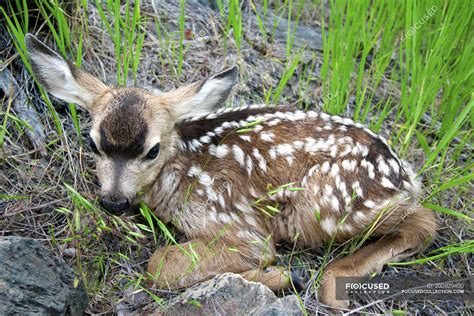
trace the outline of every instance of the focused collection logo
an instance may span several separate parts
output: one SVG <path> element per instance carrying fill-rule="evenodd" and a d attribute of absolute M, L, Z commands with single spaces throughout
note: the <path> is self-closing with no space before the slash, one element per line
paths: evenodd
<path fill-rule="evenodd" d="M 473 297 L 473 292 L 474 276 L 457 277 L 416 275 L 404 276 L 387 276 L 379 275 L 369 279 L 361 277 L 336 277 L 336 300 L 360 300 L 368 302 L 379 299 L 406 300 L 431 299 L 452 300 L 463 300 Z"/>
<path fill-rule="evenodd" d="M 390 292 L 390 284 L 388 283 L 380 283 L 360 282 L 349 282 L 345 284 L 346 293 L 349 294 L 389 294 Z"/>

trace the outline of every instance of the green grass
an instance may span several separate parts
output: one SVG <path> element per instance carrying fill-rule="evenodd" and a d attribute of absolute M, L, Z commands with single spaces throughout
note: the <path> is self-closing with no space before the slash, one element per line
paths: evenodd
<path fill-rule="evenodd" d="M 145 36 L 143 26 L 146 22 L 145 18 L 141 16 L 140 11 L 139 1 L 131 2 L 130 0 L 126 0 L 124 5 L 119 1 L 110 0 L 104 1 L 96 0 L 95 3 L 102 21 L 105 26 L 108 33 L 114 44 L 117 69 L 117 84 L 124 87 L 128 83 L 130 67 L 132 71 L 133 83 L 136 83 L 138 64 L 139 66 L 141 52 Z M 122 6 L 125 10 L 125 15 L 120 14 Z"/>
<path fill-rule="evenodd" d="M 249 30 L 240 0 L 218 1 L 218 12 L 213 13 L 218 29 L 217 39 L 224 64 L 229 53 L 235 53 L 237 63 L 244 63 L 250 42 L 245 35 L 251 31 L 260 33 L 262 43 L 270 45 L 276 43 L 276 28 L 282 22 L 286 27 L 286 40 L 283 46 L 284 54 L 277 57 L 258 55 L 262 59 L 267 58 L 282 72 L 274 85 L 261 84 L 260 96 L 250 101 L 281 104 L 291 103 L 303 108 L 314 105 L 311 97 L 319 88 L 322 110 L 335 114 L 348 115 L 348 103 L 353 102 L 353 118 L 378 132 L 390 125 L 389 143 L 407 160 L 412 160 L 416 152 L 425 154 L 419 174 L 424 175 L 427 186 L 423 193 L 423 205 L 464 227 L 472 227 L 472 201 L 464 196 L 472 196 L 472 142 L 474 95 L 474 31 L 472 5 L 466 1 L 371 1 L 367 0 L 353 1 L 250 1 L 250 11 L 256 18 L 258 30 Z M 54 245 L 74 245 L 78 252 L 76 259 L 77 271 L 84 281 L 89 293 L 110 305 L 110 299 L 104 298 L 120 287 L 115 276 L 121 268 L 138 260 L 141 250 L 166 243 L 177 245 L 179 240 L 144 204 L 140 207 L 141 219 L 126 221 L 103 213 L 91 199 L 76 191 L 72 181 L 61 185 L 60 194 L 68 194 L 70 207 L 58 207 L 57 211 L 67 218 L 67 232 L 58 238 L 56 229 L 50 228 Z M 186 64 L 194 55 L 185 35 L 191 24 L 185 13 L 186 0 L 179 0 L 178 20 L 171 22 L 162 16 L 142 12 L 138 1 L 96 0 L 92 3 L 97 10 L 103 32 L 113 44 L 113 59 L 117 86 L 136 85 L 143 61 L 146 44 L 158 47 L 157 55 L 145 57 L 153 58 L 162 84 L 170 80 L 176 85 L 185 77 Z M 72 16 L 59 4 L 59 0 L 38 1 L 35 14 L 42 18 L 41 37 L 48 36 L 58 52 L 80 66 L 97 48 L 88 41 L 92 38 L 87 12 Z M 83 158 L 79 152 L 70 148 L 63 120 L 57 112 L 44 90 L 38 87 L 46 106 L 45 125 L 51 126 L 48 151 L 53 157 L 68 151 L 71 179 L 90 175 L 88 170 L 81 173 L 73 163 Z M 30 72 L 23 35 L 33 26 L 26 1 L 10 1 L 10 10 L 1 6 L 0 11 L 19 57 Z M 473 254 L 472 240 L 458 240 L 451 235 L 450 244 L 434 249 L 424 257 L 392 265 L 443 264 L 449 256 Z M 295 45 L 296 27 L 300 24 L 313 25 L 307 16 L 311 12 L 320 12 L 318 23 L 321 27 L 323 42 L 322 53 Z M 0 111 L 0 147 L 5 148 L 5 140 L 15 130 L 21 131 L 29 127 L 11 112 L 11 102 L 5 102 Z M 162 298 L 144 287 L 145 273 L 139 269 L 133 269 L 133 274 L 117 278 L 148 293 L 162 305 Z M 80 141 L 85 120 L 71 103 L 69 107 L 76 136 Z M 266 204 L 263 197 L 257 207 L 269 217 L 278 213 L 278 205 Z M 369 235 L 364 235 L 352 243 L 341 246 L 343 252 L 354 251 Z M 334 241 L 330 241 L 321 260 L 322 265 L 328 262 L 334 251 Z M 26 193 L 6 194 L 2 192 L 0 198 L 4 200 L 23 200 Z M 107 243 L 111 240 L 131 246 L 118 250 Z M 87 0 L 74 1 L 75 8 L 87 7 Z M 252 130 L 256 122 L 234 132 L 245 133 Z M 271 195 L 288 187 L 278 186 L 267 193 Z M 321 282 L 322 273 L 314 272 L 316 282 Z M 320 18 L 327 9 L 330 13 L 327 18 Z M 312 56 L 309 61 L 303 57 L 305 53 Z M 459 200 L 466 202 L 464 210 Z M 197 261 L 192 251 L 188 254 Z"/>

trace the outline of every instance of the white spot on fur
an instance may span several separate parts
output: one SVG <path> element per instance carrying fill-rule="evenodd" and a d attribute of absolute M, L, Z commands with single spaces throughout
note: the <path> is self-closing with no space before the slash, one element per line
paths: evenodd
<path fill-rule="evenodd" d="M 398 162 L 394 159 L 389 159 L 388 162 L 389 164 L 396 174 L 399 174 L 400 170 Z"/>
<path fill-rule="evenodd" d="M 294 113 L 294 117 L 297 119 L 295 120 L 302 120 L 306 118 L 306 113 L 300 110 L 298 110 Z"/>
<path fill-rule="evenodd" d="M 307 112 L 306 113 L 309 118 L 316 118 L 318 117 L 318 113 L 316 111 L 312 110 L 311 110 Z"/>
<path fill-rule="evenodd" d="M 334 134 L 330 134 L 327 139 L 326 142 L 329 145 L 327 146 L 331 146 L 335 144 L 336 142 L 336 138 Z"/>
<path fill-rule="evenodd" d="M 322 149 L 327 149 L 327 147 L 324 141 L 321 138 L 317 143 L 316 140 L 313 138 L 309 137 L 305 139 L 306 142 L 305 147 L 305 151 L 309 153 L 314 153 L 319 150 Z"/>
<path fill-rule="evenodd" d="M 343 118 L 342 124 L 349 126 L 354 125 L 354 121 L 351 119 L 347 118 Z"/>
<path fill-rule="evenodd" d="M 370 162 L 364 159 L 361 162 L 361 166 L 366 168 L 368 171 L 369 178 L 374 179 L 375 177 L 375 173 L 374 171 L 375 169 L 374 165 Z"/>
<path fill-rule="evenodd" d="M 267 170 L 267 163 L 263 156 L 260 153 L 258 149 L 259 148 L 254 148 L 253 151 L 253 155 L 257 160 L 259 168 L 264 172 L 268 171 Z"/>
<path fill-rule="evenodd" d="M 205 143 L 210 143 L 211 139 L 212 138 L 206 135 L 204 137 L 203 135 L 200 139 L 200 142 Z"/>
<path fill-rule="evenodd" d="M 244 201 L 240 201 L 242 202 L 235 202 L 234 204 L 235 208 L 239 210 L 244 213 L 248 214 L 252 214 L 253 213 L 253 209 L 251 207 L 248 202 Z"/>
<path fill-rule="evenodd" d="M 188 176 L 193 177 L 198 176 L 202 173 L 202 169 L 198 166 L 193 165 L 189 170 L 188 172 Z"/>
<path fill-rule="evenodd" d="M 281 144 L 276 147 L 276 149 L 277 153 L 282 156 L 288 156 L 292 155 L 294 151 L 293 147 L 289 144 Z"/>
<path fill-rule="evenodd" d="M 313 176 L 315 172 L 319 169 L 319 164 L 318 164 L 316 165 L 315 165 L 310 168 L 309 168 L 308 172 L 308 176 L 311 177 Z"/>
<path fill-rule="evenodd" d="M 207 172 L 202 172 L 199 176 L 199 183 L 200 183 L 205 186 L 209 186 L 213 184 L 214 180 L 214 178 L 210 176 Z"/>
<path fill-rule="evenodd" d="M 338 144 L 353 144 L 353 139 L 349 136 L 343 136 L 345 137 L 338 138 L 337 141 Z"/>
<path fill-rule="evenodd" d="M 218 214 L 219 219 L 221 222 L 225 224 L 230 222 L 231 221 L 231 217 L 227 214 L 222 212 Z"/>
<path fill-rule="evenodd" d="M 354 183 L 353 181 L 352 188 L 355 192 L 360 198 L 363 198 L 363 192 L 361 187 L 359 181 L 355 181 Z"/>
<path fill-rule="evenodd" d="M 325 233 L 326 231 L 326 233 L 331 236 L 335 234 L 336 232 L 336 224 L 334 219 L 330 217 L 328 217 L 323 219 L 322 219 L 320 223 L 321 227 Z"/>
<path fill-rule="evenodd" d="M 353 227 L 350 225 L 346 223 L 345 223 L 338 225 L 338 230 L 342 232 L 352 233 L 353 231 Z"/>
<path fill-rule="evenodd" d="M 404 180 L 403 179 L 403 184 L 406 189 L 411 189 L 412 187 L 412 185 L 408 182 Z"/>
<path fill-rule="evenodd" d="M 222 194 L 220 192 L 218 195 L 218 200 L 220 205 L 222 209 L 225 209 L 226 207 L 225 200 Z"/>
<path fill-rule="evenodd" d="M 387 178 L 386 177 L 382 177 L 381 181 L 381 185 L 384 187 L 391 189 L 396 189 L 396 188 L 392 182 Z"/>
<path fill-rule="evenodd" d="M 340 156 L 342 157 L 347 155 L 352 152 L 352 147 L 350 145 L 346 145 L 342 151 L 340 152 Z"/>
<path fill-rule="evenodd" d="M 209 148 L 209 153 L 214 156 L 218 158 L 222 158 L 226 156 L 228 154 L 229 150 L 228 146 L 224 144 L 216 146 L 217 145 L 212 144 Z"/>
<path fill-rule="evenodd" d="M 215 210 L 211 210 L 208 214 L 209 217 L 212 222 L 218 223 L 217 216 L 217 212 Z"/>
<path fill-rule="evenodd" d="M 344 197 L 348 195 L 346 185 L 344 181 L 342 181 L 340 176 L 336 176 L 335 179 L 336 188 L 342 193 Z"/>
<path fill-rule="evenodd" d="M 385 161 L 381 155 L 380 154 L 377 158 L 378 166 L 378 171 L 386 176 L 390 175 L 391 171 L 388 165 Z"/>
<path fill-rule="evenodd" d="M 213 189 L 212 186 L 206 186 L 206 192 L 208 200 L 212 201 L 216 201 L 218 198 L 216 193 Z"/>
<path fill-rule="evenodd" d="M 239 223 L 240 221 L 239 217 L 234 213 L 232 212 L 229 214 L 232 219 L 232 221 Z"/>
<path fill-rule="evenodd" d="M 329 172 L 330 168 L 330 163 L 327 161 L 325 161 L 322 165 L 321 171 L 322 173 L 327 174 Z"/>
<path fill-rule="evenodd" d="M 342 124 L 343 119 L 341 117 L 334 115 L 332 117 L 331 115 L 331 120 L 337 123 Z"/>
<path fill-rule="evenodd" d="M 339 167 L 335 162 L 332 166 L 330 174 L 333 177 L 335 177 L 339 175 Z"/>
<path fill-rule="evenodd" d="M 251 187 L 249 190 L 250 193 L 252 197 L 256 198 L 260 197 L 259 196 L 256 191 L 254 187 Z"/>
<path fill-rule="evenodd" d="M 356 167 L 357 163 L 357 161 L 355 160 L 345 159 L 347 160 L 343 160 L 341 166 L 342 164 L 343 169 L 347 171 L 354 171 Z"/>
<path fill-rule="evenodd" d="M 251 137 L 247 135 L 240 135 L 239 137 L 243 140 L 249 142 L 251 142 Z"/>
<path fill-rule="evenodd" d="M 231 123 L 229 122 L 224 122 L 221 126 L 222 128 L 227 129 L 231 128 Z"/>
<path fill-rule="evenodd" d="M 249 176 L 251 175 L 253 168 L 253 163 L 251 158 L 250 155 L 248 155 L 246 161 L 246 169 Z"/>
<path fill-rule="evenodd" d="M 254 125 L 253 132 L 258 133 L 263 129 L 263 126 L 261 125 L 256 125 L 255 127 Z"/>
<path fill-rule="evenodd" d="M 270 126 L 274 126 L 280 123 L 281 121 L 281 119 L 274 119 L 270 121 L 268 121 L 267 125 Z"/>
<path fill-rule="evenodd" d="M 322 112 L 320 114 L 321 119 L 325 120 L 326 121 L 330 119 L 330 115 L 326 113 Z"/>
<path fill-rule="evenodd" d="M 332 208 L 334 211 L 338 212 L 339 210 L 339 201 L 336 196 L 333 195 L 329 197 L 328 196 L 329 204 Z"/>
<path fill-rule="evenodd" d="M 296 149 L 302 149 L 304 145 L 304 142 L 297 140 L 293 142 L 293 147 Z"/>
<path fill-rule="evenodd" d="M 335 195 L 333 195 L 333 189 L 330 185 L 326 184 L 323 189 L 323 192 L 322 201 L 329 205 L 334 211 L 339 211 L 339 201 Z"/>
<path fill-rule="evenodd" d="M 320 189 L 319 185 L 315 184 L 314 184 L 312 188 L 313 193 L 317 195 L 318 194 Z"/>
<path fill-rule="evenodd" d="M 244 218 L 247 223 L 252 226 L 256 227 L 257 225 L 257 223 L 254 217 L 250 215 L 245 215 Z"/>
<path fill-rule="evenodd" d="M 369 148 L 365 145 L 361 144 L 358 142 L 356 142 L 355 146 L 353 149 L 353 155 L 360 155 L 364 157 L 368 155 L 369 151 Z"/>
<path fill-rule="evenodd" d="M 275 137 L 275 134 L 272 132 L 263 132 L 261 133 L 260 134 L 260 138 L 264 141 L 269 142 L 273 142 Z"/>
<path fill-rule="evenodd" d="M 224 130 L 225 129 L 221 126 L 222 127 L 217 127 L 214 131 L 215 134 L 218 135 L 222 134 Z"/>
<path fill-rule="evenodd" d="M 238 237 L 245 240 L 251 238 L 250 236 L 251 236 L 247 230 L 240 230 L 242 231 L 238 231 L 236 235 Z"/>
<path fill-rule="evenodd" d="M 238 146 L 234 144 L 232 147 L 232 149 L 234 157 L 241 167 L 245 165 L 245 155 L 243 150 Z"/>
<path fill-rule="evenodd" d="M 361 211 L 358 211 L 354 213 L 355 219 L 358 222 L 364 222 L 368 220 L 368 218 L 365 212 Z"/>
<path fill-rule="evenodd" d="M 268 152 L 271 158 L 274 160 L 276 159 L 277 155 L 275 148 L 270 148 Z"/>
<path fill-rule="evenodd" d="M 189 150 L 194 151 L 201 147 L 202 145 L 202 143 L 198 141 L 200 140 L 195 139 L 193 140 L 192 141 L 188 143 L 188 146 Z"/>
<path fill-rule="evenodd" d="M 368 208 L 374 208 L 376 206 L 375 202 L 374 202 L 370 200 L 367 200 L 362 203 Z"/>

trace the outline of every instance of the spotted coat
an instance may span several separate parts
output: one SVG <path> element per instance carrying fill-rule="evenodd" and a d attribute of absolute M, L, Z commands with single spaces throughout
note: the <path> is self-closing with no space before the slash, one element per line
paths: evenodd
<path fill-rule="evenodd" d="M 377 215 L 380 210 L 392 203 L 415 198 L 418 186 L 409 167 L 396 156 L 384 139 L 363 126 L 349 119 L 311 110 L 304 111 L 289 107 L 275 107 L 259 105 L 222 109 L 215 113 L 190 119 L 176 126 L 178 149 L 175 156 L 165 165 L 154 187 L 147 196 L 147 200 L 168 222 L 172 222 L 191 238 L 201 235 L 209 227 L 215 228 L 208 231 L 224 230 L 223 238 L 237 234 L 242 242 L 251 244 L 256 240 L 262 240 L 271 235 L 274 241 L 292 240 L 296 235 L 301 244 L 313 246 L 334 237 L 341 240 L 361 232 Z"/>

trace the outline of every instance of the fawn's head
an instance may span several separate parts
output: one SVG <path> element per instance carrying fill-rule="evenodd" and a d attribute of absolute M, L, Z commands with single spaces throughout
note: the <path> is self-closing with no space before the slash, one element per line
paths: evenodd
<path fill-rule="evenodd" d="M 101 204 L 109 211 L 115 214 L 122 214 L 136 200 L 137 194 L 153 183 L 167 160 L 176 153 L 176 133 L 172 131 L 176 123 L 191 117 L 208 113 L 221 104 L 227 97 L 236 80 L 238 69 L 234 67 L 208 78 L 159 95 L 141 88 L 120 88 L 107 86 L 98 79 L 73 65 L 32 35 L 28 33 L 25 38 L 28 53 L 35 77 L 46 90 L 57 98 L 74 103 L 88 111 L 92 119 L 92 126 L 90 132 L 90 145 L 96 156 L 98 178 L 101 184 Z"/>

